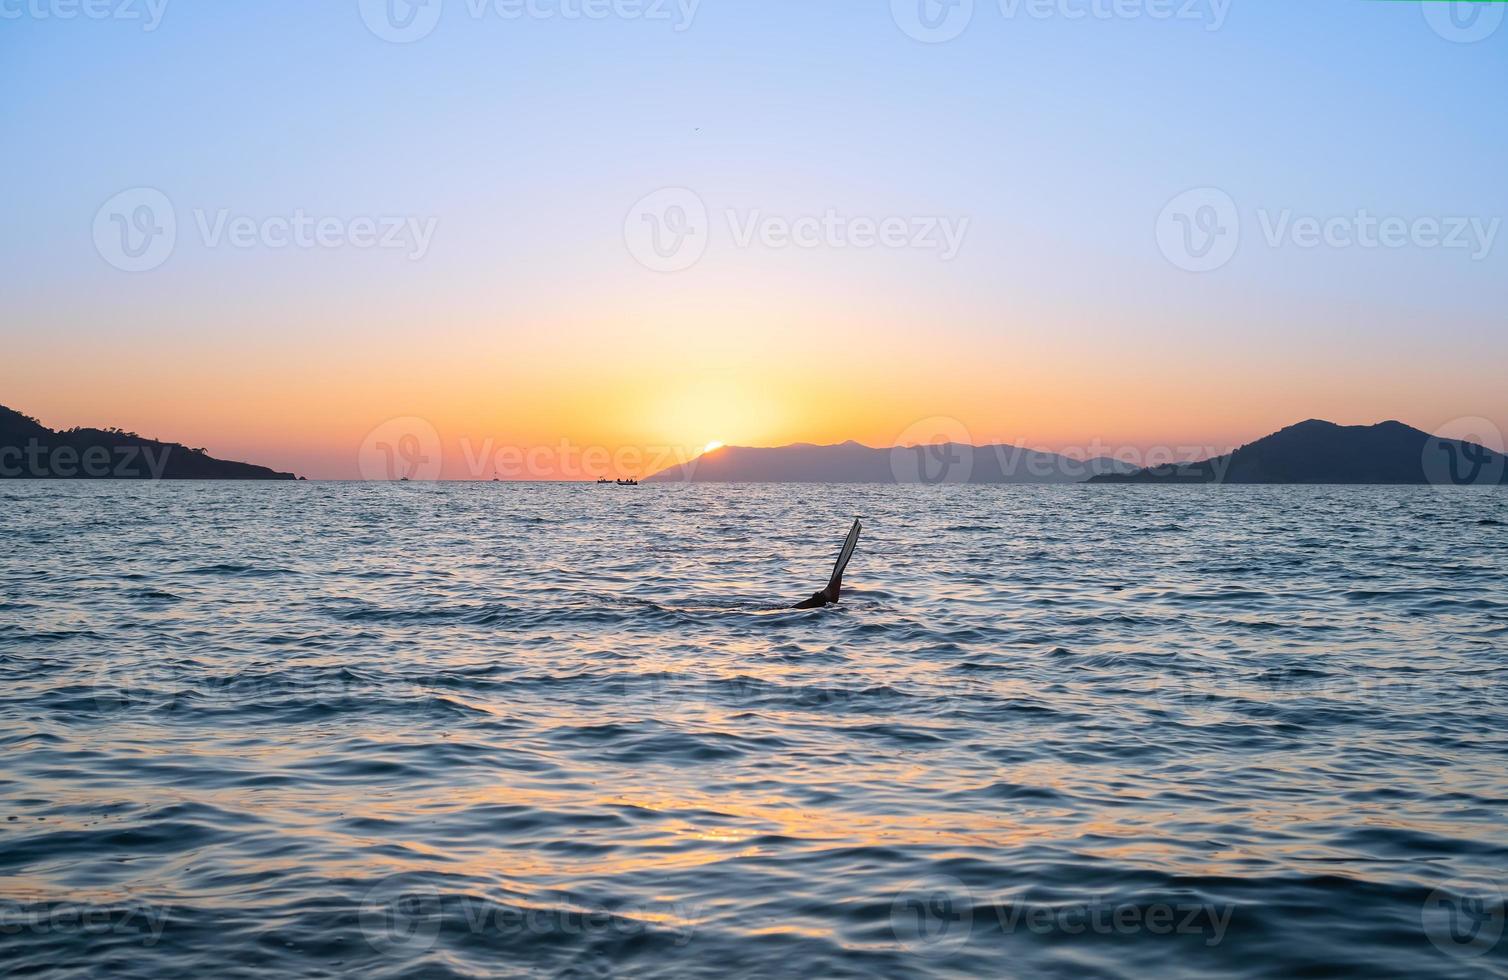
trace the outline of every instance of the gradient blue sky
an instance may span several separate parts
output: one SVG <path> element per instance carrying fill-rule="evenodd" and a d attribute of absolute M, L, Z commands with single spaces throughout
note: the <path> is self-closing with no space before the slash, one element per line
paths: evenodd
<path fill-rule="evenodd" d="M 112 423 L 317 476 L 352 476 L 362 436 L 390 416 L 424 417 L 446 440 L 491 438 L 520 446 L 561 439 L 607 446 L 857 439 L 887 445 L 927 416 L 955 418 L 974 436 L 1044 444 L 1233 444 L 1313 414 L 1349 423 L 1396 417 L 1432 430 L 1467 415 L 1508 427 L 1508 230 L 1483 259 L 1458 250 L 1269 247 L 1256 214 L 1508 218 L 1508 25 L 1471 44 L 1433 30 L 1418 2 L 1232 0 L 1217 31 L 1210 2 L 1179 19 L 1061 16 L 1097 5 L 1064 0 L 1046 18 L 980 1 L 959 37 L 932 45 L 908 38 L 879 0 L 703 0 L 686 30 L 661 20 L 472 17 L 465 0 L 445 0 L 435 31 L 413 44 L 389 44 L 366 29 L 357 2 L 190 3 L 171 0 L 151 33 L 139 21 L 39 18 L 10 0 L 0 21 L 0 126 L 8 160 L 0 288 L 0 401 L 58 425 Z M 951 262 L 930 251 L 736 248 L 719 222 L 726 208 L 789 216 L 823 213 L 968 217 L 966 245 Z M 391 251 L 206 247 L 194 227 L 193 208 L 253 215 L 435 217 L 433 244 L 420 262 Z M 639 198 L 663 186 L 695 189 L 714 215 L 707 255 L 687 271 L 646 270 L 624 245 L 624 217 Z M 140 185 L 163 190 L 178 211 L 179 245 L 162 267 L 133 275 L 110 267 L 92 244 L 94 214 L 114 193 Z M 1154 235 L 1160 211 L 1179 192 L 1206 185 L 1229 193 L 1242 215 L 1241 247 L 1223 269 L 1191 274 L 1165 259 Z"/>

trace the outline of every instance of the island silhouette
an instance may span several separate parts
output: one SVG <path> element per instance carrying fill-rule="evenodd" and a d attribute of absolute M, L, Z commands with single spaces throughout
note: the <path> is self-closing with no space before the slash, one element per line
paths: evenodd
<path fill-rule="evenodd" d="M 223 460 L 209 456 L 206 450 L 148 438 L 117 428 L 98 429 L 81 427 L 64 430 L 50 429 L 34 418 L 0 405 L 0 478 L 67 479 L 210 479 L 233 480 L 295 480 L 295 475 L 248 463 Z"/>
<path fill-rule="evenodd" d="M 1095 475 L 1089 482 L 1159 484 L 1379 484 L 1508 485 L 1508 457 L 1478 444 L 1436 436 L 1394 420 L 1367 426 L 1345 426 L 1312 418 L 1245 445 L 1228 454 L 1200 461 L 1139 469 L 1132 472 Z"/>
<path fill-rule="evenodd" d="M 1085 460 L 1008 445 L 971 446 L 952 443 L 912 447 L 874 448 L 851 441 L 835 445 L 796 444 L 771 448 L 726 446 L 652 475 L 644 482 L 793 482 L 1022 484 L 1103 483 L 1175 484 L 1385 484 L 1508 485 L 1508 457 L 1478 444 L 1442 438 L 1393 420 L 1369 426 L 1345 426 L 1313 419 L 1288 427 L 1224 455 L 1193 462 L 1140 469 L 1107 457 Z"/>
<path fill-rule="evenodd" d="M 651 475 L 644 482 L 964 483 L 1006 484 L 1023 483 L 1048 484 L 1077 483 L 1099 473 L 1132 472 L 1133 466 L 1107 458 L 1080 460 L 1058 454 L 1008 445 L 971 446 L 952 442 L 908 447 L 873 448 L 851 440 L 837 445 L 794 444 L 778 447 L 724 446 Z"/>

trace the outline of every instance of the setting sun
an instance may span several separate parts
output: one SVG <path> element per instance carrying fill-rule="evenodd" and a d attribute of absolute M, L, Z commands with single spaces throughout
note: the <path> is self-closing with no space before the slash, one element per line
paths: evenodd
<path fill-rule="evenodd" d="M 702 450 L 702 454 L 710 453 L 723 447 L 724 443 L 720 441 L 714 440 L 707 443 Z"/>

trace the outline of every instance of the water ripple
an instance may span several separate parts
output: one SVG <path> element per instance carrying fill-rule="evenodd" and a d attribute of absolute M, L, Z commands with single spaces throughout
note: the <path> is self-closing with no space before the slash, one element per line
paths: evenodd
<path fill-rule="evenodd" d="M 99 484 L 12 484 L 3 489 L 7 561 L 0 568 L 0 814 L 0 955 L 15 975 L 691 976 L 1508 976 L 1502 895 L 1508 888 L 1508 697 L 1505 499 L 1499 491 L 1368 488 L 917 487 Z M 840 606 L 814 612 L 784 608 L 822 582 L 841 531 L 859 513 L 867 529 Z"/>

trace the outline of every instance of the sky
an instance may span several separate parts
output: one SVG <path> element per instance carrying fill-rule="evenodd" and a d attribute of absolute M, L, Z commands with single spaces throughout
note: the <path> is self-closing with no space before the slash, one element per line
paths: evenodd
<path fill-rule="evenodd" d="M 0 402 L 55 426 L 114 425 L 320 479 L 391 475 L 395 458 L 444 477 L 636 475 L 719 443 L 999 441 L 1077 452 L 1213 454 L 1311 416 L 1354 425 L 1395 418 L 1432 431 L 1508 429 L 1508 127 L 1500 94 L 1508 84 L 1508 5 L 1310 0 L 427 0 L 186 4 L 181 0 L 0 0 L 0 133 L 6 164 L 0 255 Z"/>

